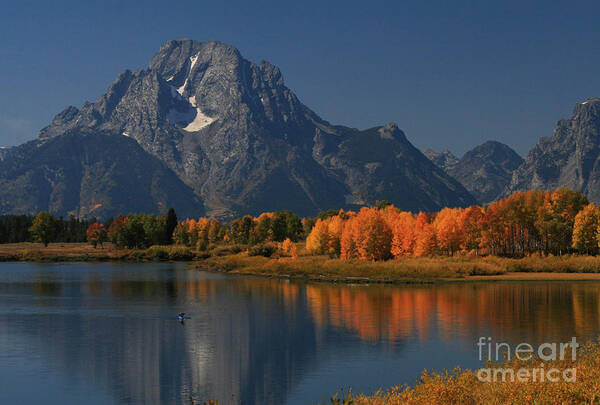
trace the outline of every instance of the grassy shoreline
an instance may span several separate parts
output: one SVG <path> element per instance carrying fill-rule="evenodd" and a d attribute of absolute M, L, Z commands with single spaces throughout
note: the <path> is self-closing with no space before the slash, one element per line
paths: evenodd
<path fill-rule="evenodd" d="M 277 256 L 269 257 L 251 256 L 239 246 L 216 246 L 206 252 L 195 251 L 183 246 L 154 246 L 147 249 L 116 249 L 108 243 L 102 250 L 83 243 L 61 243 L 51 244 L 47 247 L 37 243 L 0 244 L 0 262 L 15 261 L 44 262 L 88 262 L 111 261 L 136 262 L 151 261 L 179 261 L 190 262 L 197 270 L 209 270 L 232 274 L 291 279 L 345 283 L 427 283 L 457 281 L 503 281 L 600 280 L 600 257 L 586 256 L 556 256 L 544 257 L 534 256 L 517 259 L 494 257 L 462 257 L 405 258 L 379 262 L 354 260 L 344 261 L 326 256 L 301 255 L 297 258 Z"/>
<path fill-rule="evenodd" d="M 288 258 L 268 258 L 257 256 L 249 256 L 243 252 L 221 256 L 213 256 L 194 264 L 195 268 L 214 270 L 231 274 L 249 275 L 278 278 L 301 279 L 309 281 L 321 281 L 351 283 L 425 283 L 463 281 L 519 281 L 536 280 L 540 281 L 561 280 L 600 280 L 600 258 L 573 256 L 513 259 L 494 257 L 467 258 L 463 257 L 409 258 L 398 259 L 382 262 L 344 261 L 323 256 L 302 256 L 296 259 Z"/>
<path fill-rule="evenodd" d="M 134 262 L 139 261 L 155 261 L 159 260 L 170 261 L 191 261 L 198 257 L 196 253 L 187 247 L 175 246 L 154 246 L 147 249 L 116 249 L 110 244 L 106 244 L 104 248 L 94 248 L 90 245 L 85 243 L 52 243 L 45 247 L 39 243 L 26 242 L 14 244 L 0 244 L 0 262 L 89 262 L 112 261 Z"/>
<path fill-rule="evenodd" d="M 600 404 L 600 389 L 598 383 L 600 379 L 600 344 L 595 340 L 584 345 L 577 350 L 577 357 L 574 361 L 568 354 L 564 359 L 544 361 L 534 355 L 532 359 L 523 361 L 515 358 L 498 363 L 492 363 L 482 367 L 517 371 L 538 369 L 538 379 L 533 379 L 531 373 L 527 379 L 511 379 L 509 374 L 505 383 L 500 379 L 489 381 L 480 381 L 477 370 L 455 368 L 451 371 L 435 372 L 425 371 L 413 386 L 398 386 L 376 392 L 372 395 L 342 395 L 337 402 L 330 401 L 341 405 L 363 405 L 428 404 L 438 403 L 443 404 L 523 404 L 527 403 L 538 404 Z M 569 381 L 559 377 L 557 382 L 539 378 L 540 364 L 544 364 L 544 370 L 556 369 L 560 372 L 553 374 L 561 376 L 564 370 L 575 369 L 575 381 Z"/>

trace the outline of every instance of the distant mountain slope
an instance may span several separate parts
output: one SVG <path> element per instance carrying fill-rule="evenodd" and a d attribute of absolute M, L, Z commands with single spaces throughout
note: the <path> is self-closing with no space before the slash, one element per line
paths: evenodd
<path fill-rule="evenodd" d="M 541 138 L 537 144 L 527 155 L 524 162 L 514 173 L 505 195 L 519 190 L 536 189 L 554 189 L 560 187 L 568 187 L 584 192 L 592 201 L 600 202 L 600 98 L 595 98 L 576 104 L 571 118 L 561 120 L 557 123 L 552 138 Z"/>
<path fill-rule="evenodd" d="M 513 172 L 524 160 L 512 149 L 508 146 L 499 142 L 493 141 L 488 141 L 480 145 L 469 151 L 452 167 L 448 169 L 447 173 L 462 183 L 469 192 L 481 203 L 486 203 L 491 202 L 499 198 L 511 180 Z"/>
<path fill-rule="evenodd" d="M 90 217 L 95 216 L 104 218 L 122 213 L 137 212 L 149 212 L 164 213 L 173 206 L 181 216 L 196 215 L 203 212 L 203 206 L 192 190 L 180 181 L 175 174 L 156 158 L 146 152 L 133 140 L 123 136 L 97 133 L 73 132 L 46 140 L 34 140 L 13 149 L 10 158 L 0 162 L 0 213 L 33 213 L 44 210 L 63 216 Z"/>
<path fill-rule="evenodd" d="M 513 171 L 524 161 L 513 149 L 506 145 L 495 141 L 488 141 L 467 152 L 462 158 L 458 159 L 449 150 L 439 153 L 429 149 L 422 152 L 435 164 L 460 183 L 476 198 L 479 203 L 487 203 L 495 200 L 500 197 L 511 180 Z"/>
<path fill-rule="evenodd" d="M 473 197 L 459 184 L 425 158 L 396 127 L 379 127 L 364 131 L 329 124 L 300 102 L 293 92 L 285 86 L 280 70 L 267 62 L 256 64 L 243 58 L 236 48 L 216 41 L 200 42 L 185 39 L 166 42 L 152 59 L 148 69 L 123 73 L 95 103 L 85 103 L 80 109 L 69 107 L 55 117 L 52 123 L 40 132 L 39 140 L 49 140 L 68 133 L 91 132 L 110 132 L 136 142 L 144 150 L 164 163 L 204 204 L 209 215 L 225 218 L 289 208 L 303 215 L 311 215 L 328 208 L 354 208 L 359 204 L 374 204 L 376 200 L 387 199 L 403 209 L 434 210 L 446 206 L 465 206 L 474 202 Z M 28 197 L 13 190 L 10 197 L 0 189 L 0 200 L 26 201 Z M 89 214 L 87 205 L 71 209 L 83 215 Z M 114 173 L 116 183 L 124 180 L 125 173 Z M 130 212 L 138 202 L 132 201 L 123 205 Z M 1 181 L 10 182 L 14 179 L 0 173 Z"/>
<path fill-rule="evenodd" d="M 346 205 L 365 205 L 379 199 L 389 200 L 403 209 L 414 211 L 424 210 L 433 211 L 445 206 L 468 205 L 476 202 L 460 183 L 450 177 L 434 164 L 408 141 L 405 135 L 394 123 L 381 127 L 377 127 L 362 131 L 346 132 L 333 138 L 321 132 L 315 139 L 315 155 L 321 164 L 346 182 L 352 192 L 346 195 Z"/>

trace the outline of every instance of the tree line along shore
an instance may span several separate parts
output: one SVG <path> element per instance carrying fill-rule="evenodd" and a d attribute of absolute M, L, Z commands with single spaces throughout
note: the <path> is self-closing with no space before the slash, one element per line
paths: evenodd
<path fill-rule="evenodd" d="M 173 208 L 164 216 L 145 214 L 131 214 L 104 221 L 55 218 L 44 211 L 34 217 L 0 215 L 0 260 L 177 260 L 196 261 L 198 267 L 241 273 L 319 279 L 367 281 L 400 281 L 497 275 L 518 272 L 555 273 L 600 273 L 599 246 L 599 208 L 579 192 L 563 188 L 552 191 L 536 191 L 520 192 L 488 205 L 463 208 L 446 208 L 434 213 L 414 213 L 402 211 L 384 201 L 357 211 L 327 210 L 312 218 L 302 218 L 289 211 L 264 213 L 256 217 L 247 215 L 227 223 L 209 218 L 179 220 Z"/>

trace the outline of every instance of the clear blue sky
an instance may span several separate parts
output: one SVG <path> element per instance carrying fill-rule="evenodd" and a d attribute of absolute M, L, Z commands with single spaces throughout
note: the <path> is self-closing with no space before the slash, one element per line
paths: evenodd
<path fill-rule="evenodd" d="M 524 155 L 540 136 L 550 136 L 557 119 L 569 117 L 575 102 L 600 95 L 600 34 L 598 1 L 360 1 L 186 1 L 5 1 L 1 3 L 0 24 L 0 145 L 15 145 L 34 138 L 39 130 L 67 105 L 81 106 L 85 100 L 96 100 L 123 69 L 145 68 L 154 52 L 168 39 L 187 37 L 198 40 L 217 39 L 236 46 L 246 58 L 254 61 L 267 60 L 281 67 L 286 83 L 305 104 L 333 123 L 365 128 L 396 121 L 418 148 L 449 149 L 458 155 L 489 138 L 505 142 Z"/>

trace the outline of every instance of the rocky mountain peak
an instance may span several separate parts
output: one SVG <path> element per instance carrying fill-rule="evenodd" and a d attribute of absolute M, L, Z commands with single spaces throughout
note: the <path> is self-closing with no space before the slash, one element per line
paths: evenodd
<path fill-rule="evenodd" d="M 577 103 L 574 108 L 572 119 L 565 122 L 580 127 L 580 130 L 585 130 L 589 126 L 597 129 L 600 124 L 600 98 L 592 98 L 583 102 Z"/>
<path fill-rule="evenodd" d="M 391 122 L 386 125 L 379 128 L 378 131 L 379 134 L 382 139 L 386 139 L 402 141 L 407 141 L 406 137 L 403 131 L 401 131 L 396 123 Z"/>
<path fill-rule="evenodd" d="M 511 148 L 509 146 L 499 142 L 490 140 L 474 148 L 466 153 L 461 160 L 476 159 L 490 159 L 502 166 L 506 166 L 506 168 L 512 171 L 522 162 L 522 158 Z"/>
<path fill-rule="evenodd" d="M 290 209 L 302 215 L 310 215 L 327 208 L 353 208 L 387 198 L 403 209 L 432 211 L 443 206 L 469 205 L 475 200 L 460 184 L 433 165 L 413 146 L 395 123 L 363 130 L 331 125 L 305 106 L 285 84 L 279 68 L 264 60 L 258 64 L 244 59 L 235 47 L 216 41 L 201 42 L 188 39 L 167 41 L 153 57 L 147 70 L 123 71 L 96 102 L 84 104 L 79 110 L 72 106 L 57 115 L 51 124 L 39 133 L 45 142 L 62 137 L 50 143 L 57 148 L 69 145 L 68 137 L 88 133 L 108 134 L 111 144 L 128 145 L 137 144 L 136 158 L 143 159 L 140 149 L 159 162 L 196 195 L 199 205 L 211 215 L 223 217 L 283 209 Z M 32 169 L 40 178 L 51 175 L 45 171 L 67 172 L 67 159 Z M 35 183 L 30 171 L 23 171 L 21 181 Z M 103 178 L 107 191 L 115 175 L 112 171 Z M 15 193 L 20 188 L 0 175 Z M 77 139 L 83 144 L 96 138 L 87 136 Z M 72 153 L 92 153 L 83 146 Z M 54 205 L 53 212 L 63 212 L 61 203 Z M 32 148 L 25 148 L 21 155 L 31 155 Z M 85 156 L 75 156 L 74 161 L 85 161 Z M 76 187 L 76 175 L 72 180 L 70 187 Z M 72 201 L 71 207 L 76 207 L 78 201 Z M 110 166 L 98 164 L 103 170 Z"/>
<path fill-rule="evenodd" d="M 523 164 L 514 172 L 510 185 L 505 191 L 505 195 L 518 190 L 535 189 L 552 189 L 560 187 L 569 187 L 583 192 L 594 202 L 600 201 L 600 98 L 592 98 L 576 104 L 571 118 L 558 121 L 552 137 L 541 138 L 537 144 L 528 154 Z"/>

